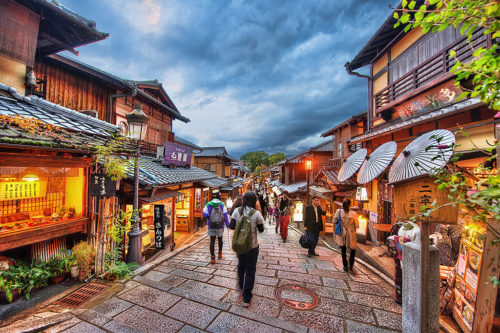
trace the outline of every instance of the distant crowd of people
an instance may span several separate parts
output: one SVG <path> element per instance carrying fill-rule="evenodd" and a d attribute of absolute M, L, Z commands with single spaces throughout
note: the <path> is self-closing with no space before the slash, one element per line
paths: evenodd
<path fill-rule="evenodd" d="M 235 199 L 229 212 L 222 201 L 218 190 L 213 190 L 212 195 L 212 200 L 206 204 L 203 210 L 203 216 L 208 222 L 208 235 L 210 239 L 210 246 L 211 264 L 216 264 L 215 245 L 216 238 L 218 243 L 218 259 L 223 259 L 223 241 L 224 227 L 233 230 L 233 235 L 231 247 L 237 255 L 238 261 L 237 267 L 238 283 L 241 298 L 245 307 L 249 306 L 253 296 L 252 291 L 254 286 L 257 263 L 259 252 L 259 245 L 257 232 L 263 232 L 266 219 L 270 225 L 275 224 L 275 232 L 280 234 L 283 243 L 287 242 L 290 217 L 293 205 L 288 192 L 283 192 L 276 200 L 270 201 L 269 196 L 264 197 L 263 193 L 257 194 L 251 191 L 239 196 Z M 334 221 L 339 224 L 340 234 L 336 234 L 336 241 L 341 250 L 344 271 L 354 273 L 353 268 L 356 249 L 356 241 L 357 215 L 350 207 L 350 199 L 345 199 L 341 208 L 336 211 Z M 326 214 L 319 204 L 319 197 L 312 197 L 312 204 L 306 207 L 304 213 L 304 231 L 307 236 L 308 245 L 307 257 L 318 256 L 316 249 L 320 233 L 323 229 L 323 218 Z M 349 260 L 347 262 L 347 248 L 351 249 Z"/>

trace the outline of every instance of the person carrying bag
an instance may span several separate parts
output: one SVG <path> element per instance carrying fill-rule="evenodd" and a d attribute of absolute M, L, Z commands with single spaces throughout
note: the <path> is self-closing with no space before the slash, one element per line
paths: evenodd
<path fill-rule="evenodd" d="M 358 227 L 357 214 L 353 211 L 349 209 L 350 205 L 350 199 L 345 198 L 343 202 L 342 207 L 336 211 L 334 218 L 337 222 L 335 229 L 336 244 L 341 248 L 341 252 L 343 265 L 343 270 L 354 274 L 353 268 L 357 244 L 356 235 L 356 230 Z M 350 252 L 349 263 L 347 260 L 347 247 L 350 247 Z"/>
<path fill-rule="evenodd" d="M 245 307 L 248 307 L 253 296 L 252 292 L 255 280 L 256 267 L 259 251 L 259 245 L 257 237 L 257 231 L 264 232 L 264 220 L 261 214 L 256 208 L 257 196 L 252 192 L 247 192 L 243 197 L 243 205 L 235 210 L 231 217 L 231 221 L 229 225 L 229 229 L 235 230 L 233 235 L 232 248 L 236 252 L 238 260 L 237 270 L 238 276 L 238 285 Z"/>

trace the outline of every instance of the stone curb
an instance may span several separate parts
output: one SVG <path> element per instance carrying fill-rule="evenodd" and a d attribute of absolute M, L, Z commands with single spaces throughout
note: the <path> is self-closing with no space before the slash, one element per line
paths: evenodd
<path fill-rule="evenodd" d="M 142 266 L 134 271 L 134 277 L 138 275 L 143 275 L 145 274 L 159 265 L 165 261 L 176 256 L 185 250 L 186 250 L 198 243 L 207 237 L 207 233 L 201 237 L 193 242 L 173 251 L 166 254 L 160 256 L 151 262 L 146 264 L 147 265 Z M 119 281 L 123 283 L 127 281 L 126 279 Z"/>
<path fill-rule="evenodd" d="M 0 328 L 0 333 L 4 333 L 29 332 L 39 332 L 46 328 L 53 326 L 62 322 L 73 318 L 72 314 L 68 312 L 64 312 L 66 313 L 61 313 L 51 316 L 43 318 L 32 318 L 29 322 L 26 320 L 12 324 L 12 325 Z"/>
<path fill-rule="evenodd" d="M 374 267 L 362 260 L 358 258 L 355 258 L 356 262 L 357 262 L 364 266 L 372 272 L 382 279 L 391 286 L 395 287 L 394 281 L 390 279 L 387 275 L 383 273 Z M 332 251 L 337 252 L 335 253 L 339 253 L 341 252 L 337 249 L 333 247 L 325 241 L 321 240 L 324 246 L 325 246 Z M 294 227 L 293 226 L 289 226 L 289 228 L 298 233 L 301 234 L 301 232 Z"/>

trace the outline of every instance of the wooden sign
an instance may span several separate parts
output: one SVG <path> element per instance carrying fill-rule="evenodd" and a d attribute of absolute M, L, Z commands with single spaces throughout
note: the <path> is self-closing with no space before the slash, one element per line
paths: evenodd
<path fill-rule="evenodd" d="M 161 204 L 157 204 L 159 205 L 154 205 L 154 219 L 155 241 L 155 248 L 158 249 L 165 249 L 164 230 L 164 219 L 165 205 Z"/>
<path fill-rule="evenodd" d="M 115 196 L 116 192 L 116 181 L 111 180 L 111 178 L 105 174 L 91 173 L 90 191 L 90 195 L 93 196 L 104 197 L 108 197 Z"/>
<path fill-rule="evenodd" d="M 448 105 L 455 103 L 462 92 L 461 88 L 459 86 L 455 86 L 454 79 L 432 89 L 427 92 L 409 100 L 395 107 L 395 110 L 404 121 L 433 111 Z"/>
<path fill-rule="evenodd" d="M 421 207 L 425 205 L 429 206 L 436 200 L 438 206 L 449 202 L 447 191 L 439 191 L 433 179 L 429 177 L 424 177 L 411 180 L 394 185 L 394 200 L 396 215 L 397 219 L 409 219 L 414 216 L 421 213 Z M 432 213 L 429 218 L 429 222 L 451 224 L 456 224 L 458 219 L 458 207 L 446 206 Z"/>
<path fill-rule="evenodd" d="M 46 193 L 42 193 L 41 187 L 41 183 L 38 181 L 34 181 L 32 182 L 2 182 L 0 186 L 0 200 L 12 200 L 32 198 L 40 197 L 44 197 Z"/>

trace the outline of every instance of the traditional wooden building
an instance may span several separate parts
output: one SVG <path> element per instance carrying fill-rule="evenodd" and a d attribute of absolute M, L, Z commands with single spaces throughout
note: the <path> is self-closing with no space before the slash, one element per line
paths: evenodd
<path fill-rule="evenodd" d="M 481 29 L 474 32 L 470 40 L 472 47 L 465 36 L 460 33 L 460 28 L 451 27 L 439 32 L 425 34 L 420 27 L 404 33 L 402 25 L 394 29 L 395 20 L 392 13 L 353 59 L 345 65 L 348 73 L 363 77 L 353 71 L 367 66 L 370 74 L 364 78 L 368 81 L 368 105 L 367 118 L 368 130 L 362 135 L 350 139 L 347 145 L 360 145 L 368 150 L 368 154 L 384 143 L 394 141 L 397 145 L 396 157 L 411 141 L 423 134 L 440 128 L 455 132 L 456 146 L 454 151 L 462 154 L 457 164 L 466 172 L 473 173 L 473 169 L 485 162 L 487 157 L 481 149 L 488 149 L 498 136 L 498 124 L 500 120 L 494 118 L 495 113 L 477 98 L 458 99 L 462 91 L 471 85 L 470 81 L 456 85 L 454 76 L 450 71 L 456 60 L 449 52 L 453 50 L 458 60 L 465 63 L 473 58 L 474 49 L 490 47 L 495 41 Z M 483 279 L 478 283 L 477 268 L 475 272 L 459 273 L 456 277 L 459 288 L 455 288 L 454 293 L 456 301 L 453 310 L 453 315 L 463 331 L 486 332 L 492 329 L 494 307 L 497 290 L 485 284 Z M 402 199 L 396 196 L 388 181 L 387 170 L 367 185 L 371 190 L 371 197 L 368 203 L 370 214 L 370 225 L 381 224 L 388 226 L 402 219 L 394 212 L 394 203 L 399 205 Z M 461 219 L 460 214 L 455 226 L 438 226 L 445 238 L 454 233 L 467 236 L 467 230 L 487 230 L 484 226 L 468 220 Z M 498 259 L 498 250 L 475 247 L 462 237 L 461 253 L 473 253 L 477 262 L 483 257 L 491 263 Z M 459 253 L 458 242 L 449 252 L 456 263 Z M 429 177 L 426 181 L 426 187 L 434 185 Z M 463 270 L 466 264 L 465 258 L 459 269 Z M 417 7 L 425 1 L 417 1 Z"/>
<path fill-rule="evenodd" d="M 156 80 L 143 81 L 127 80 L 101 70 L 77 60 L 59 55 L 53 55 L 36 60 L 34 73 L 39 83 L 32 92 L 52 102 L 89 114 L 95 114 L 97 118 L 122 127 L 123 133 L 127 133 L 126 115 L 132 111 L 137 103 L 141 104 L 143 110 L 150 118 L 146 135 L 142 143 L 142 152 L 148 154 L 156 154 L 158 147 L 162 147 L 166 141 L 174 142 L 173 121 L 177 119 L 186 123 L 190 120 L 181 114 L 160 83 Z"/>
<path fill-rule="evenodd" d="M 232 162 L 238 162 L 238 159 L 229 155 L 225 147 L 202 147 L 202 151 L 195 154 L 195 166 L 214 173 L 218 176 L 224 178 L 228 178 L 232 176 Z"/>
<path fill-rule="evenodd" d="M 0 118 L 0 252 L 8 251 L 11 256 L 25 258 L 39 256 L 46 258 L 57 250 L 71 245 L 69 240 L 80 239 L 90 229 L 89 178 L 92 165 L 92 152 L 96 145 L 105 145 L 111 134 L 119 131 L 118 127 L 67 108 L 46 101 L 35 96 L 29 97 L 23 96 L 35 83 L 31 70 L 36 57 L 40 58 L 64 50 L 74 51 L 75 47 L 106 38 L 107 34 L 98 31 L 94 22 L 84 18 L 54 2 L 44 1 L 7 1 L 0 2 Z"/>

